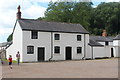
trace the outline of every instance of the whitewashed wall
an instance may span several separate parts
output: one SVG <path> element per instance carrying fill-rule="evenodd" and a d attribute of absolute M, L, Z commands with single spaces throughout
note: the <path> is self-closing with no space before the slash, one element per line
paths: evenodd
<path fill-rule="evenodd" d="M 111 57 L 111 48 L 114 48 L 111 46 L 105 46 L 105 51 L 104 49 L 105 53 L 105 57 Z"/>
<path fill-rule="evenodd" d="M 59 34 L 60 34 L 60 40 L 54 40 L 54 34 L 57 34 L 54 32 L 53 35 L 53 55 L 54 55 L 52 59 L 53 60 L 65 60 L 65 56 L 66 52 L 65 54 L 65 48 L 68 47 L 72 47 L 72 59 L 82 59 L 84 55 L 84 34 L 80 34 L 70 33 L 56 33 Z M 54 51 L 54 46 L 60 46 L 60 54 L 55 54 Z M 82 53 L 81 54 L 77 54 L 77 47 L 82 47 Z M 81 41 L 77 41 L 77 35 L 81 35 Z"/>
<path fill-rule="evenodd" d="M 88 50 L 87 48 L 88 53 L 86 55 L 86 59 L 92 59 L 92 48 L 89 44 L 88 46 Z"/>
<path fill-rule="evenodd" d="M 94 47 L 89 46 L 89 50 L 90 48 L 89 53 L 90 54 L 88 58 L 89 58 L 93 59 L 98 58 L 111 57 L 111 48 L 113 47 L 109 47 L 103 46 L 104 47 L 96 46 L 92 46 Z"/>
<path fill-rule="evenodd" d="M 49 32 L 38 32 L 38 39 L 31 39 L 31 31 L 23 31 L 23 62 L 34 61 L 38 61 L 37 58 L 38 60 L 37 56 L 38 58 L 38 47 L 45 47 L 45 60 L 49 60 L 49 59 L 51 56 L 51 33 Z M 27 54 L 27 46 L 34 46 L 34 54 Z"/>
<path fill-rule="evenodd" d="M 109 46 L 113 46 L 113 42 L 109 42 Z"/>
<path fill-rule="evenodd" d="M 114 45 L 113 50 L 114 48 L 114 53 L 115 57 L 120 57 L 120 40 L 114 40 L 113 43 L 113 47 Z"/>
<path fill-rule="evenodd" d="M 22 60 L 22 31 L 20 26 L 18 22 L 17 23 L 17 24 L 14 31 L 13 36 L 13 44 L 9 47 L 6 49 L 6 56 L 8 60 L 10 54 L 11 55 L 12 55 L 13 60 L 14 60 L 18 59 L 16 57 L 16 55 L 19 50 L 21 57 L 21 62 Z"/>
<path fill-rule="evenodd" d="M 120 40 L 114 40 L 113 42 L 113 46 L 120 46 Z"/>
<path fill-rule="evenodd" d="M 114 51 L 115 55 L 114 53 L 115 57 L 119 57 L 118 54 L 118 50 L 119 50 L 117 46 L 114 46 Z"/>
<path fill-rule="evenodd" d="M 93 47 L 93 58 L 100 58 L 105 57 L 105 48 L 103 47 Z"/>
<path fill-rule="evenodd" d="M 120 45 L 118 48 L 118 57 L 120 57 Z"/>
<path fill-rule="evenodd" d="M 94 58 L 99 58 L 110 57 L 111 56 L 110 52 L 110 48 L 108 47 L 93 47 L 93 54 Z"/>
<path fill-rule="evenodd" d="M 90 46 L 88 45 L 89 41 L 89 34 L 85 34 L 85 51 L 86 55 L 85 53 L 85 58 L 91 58 L 91 56 L 92 56 L 90 52 L 91 52 Z"/>

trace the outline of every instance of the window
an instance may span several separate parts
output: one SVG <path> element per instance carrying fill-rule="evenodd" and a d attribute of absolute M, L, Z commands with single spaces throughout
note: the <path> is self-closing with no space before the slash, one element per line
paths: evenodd
<path fill-rule="evenodd" d="M 81 35 L 77 35 L 77 41 L 81 41 Z"/>
<path fill-rule="evenodd" d="M 60 47 L 59 46 L 55 46 L 54 49 L 54 53 L 60 53 Z"/>
<path fill-rule="evenodd" d="M 109 42 L 107 41 L 106 40 L 105 45 L 109 45 Z"/>
<path fill-rule="evenodd" d="M 33 39 L 37 39 L 38 37 L 38 32 L 36 31 L 31 31 L 31 38 Z"/>
<path fill-rule="evenodd" d="M 77 54 L 81 54 L 82 52 L 82 47 L 77 47 Z"/>
<path fill-rule="evenodd" d="M 60 35 L 59 34 L 55 34 L 55 40 L 60 40 Z"/>
<path fill-rule="evenodd" d="M 34 46 L 27 46 L 27 54 L 34 54 Z"/>

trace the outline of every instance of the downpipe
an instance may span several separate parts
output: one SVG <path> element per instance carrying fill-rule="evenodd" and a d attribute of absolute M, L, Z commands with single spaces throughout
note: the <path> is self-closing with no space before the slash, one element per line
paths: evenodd
<path fill-rule="evenodd" d="M 51 58 L 50 56 L 49 61 L 51 61 L 53 57 L 53 33 L 51 31 Z"/>
<path fill-rule="evenodd" d="M 84 36 L 84 55 L 82 59 L 83 60 L 85 60 L 86 55 L 86 51 L 85 42 L 86 44 L 85 37 L 85 33 Z"/>

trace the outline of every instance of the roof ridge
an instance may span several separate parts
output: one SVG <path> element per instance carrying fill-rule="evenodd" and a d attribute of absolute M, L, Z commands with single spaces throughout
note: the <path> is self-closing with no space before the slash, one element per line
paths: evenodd
<path fill-rule="evenodd" d="M 62 23 L 65 24 L 63 23 L 68 24 L 76 24 L 80 25 L 80 23 L 74 23 L 64 22 L 52 21 L 46 21 L 35 19 L 29 19 L 23 18 L 18 20 L 31 20 L 36 21 L 47 22 L 58 23 Z"/>

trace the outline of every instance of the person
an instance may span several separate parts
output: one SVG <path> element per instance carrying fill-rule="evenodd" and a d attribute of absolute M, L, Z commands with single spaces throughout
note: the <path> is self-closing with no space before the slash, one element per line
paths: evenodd
<path fill-rule="evenodd" d="M 8 58 L 9 62 L 9 66 L 11 70 L 12 68 L 12 57 L 13 56 L 9 55 L 9 60 Z"/>
<path fill-rule="evenodd" d="M 20 61 L 20 57 L 19 50 L 16 55 L 18 64 L 19 66 Z"/>

